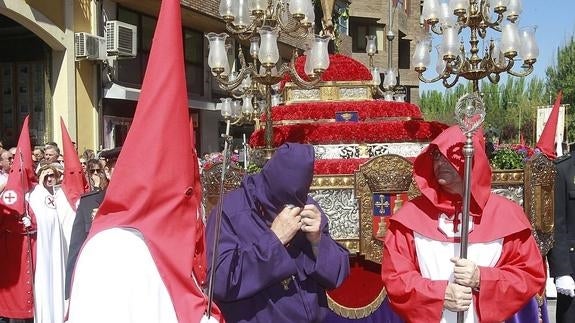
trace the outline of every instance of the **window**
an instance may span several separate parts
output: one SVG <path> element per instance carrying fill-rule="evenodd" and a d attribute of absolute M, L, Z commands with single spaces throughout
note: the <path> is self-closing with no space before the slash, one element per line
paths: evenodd
<path fill-rule="evenodd" d="M 124 22 L 137 26 L 138 46 L 138 52 L 135 59 L 117 60 L 118 72 L 118 83 L 124 84 L 128 86 L 138 87 L 142 84 L 151 49 L 155 29 L 157 22 L 157 18 L 145 15 L 120 6 L 118 6 L 117 19 Z M 203 48 L 203 33 L 184 27 L 183 32 L 185 69 L 188 94 L 196 97 L 204 95 Z"/>
<path fill-rule="evenodd" d="M 405 38 L 405 34 L 401 32 L 399 32 L 398 57 L 398 68 L 401 69 L 410 69 L 410 60 L 411 56 L 410 49 L 410 41 L 406 39 Z"/>
<path fill-rule="evenodd" d="M 351 32 L 352 42 L 352 52 L 358 53 L 361 52 L 365 52 L 366 48 L 366 35 L 377 35 L 377 47 L 378 51 L 383 50 L 383 45 L 384 26 L 375 23 L 365 19 L 355 19 L 352 17 L 349 21 L 350 28 Z"/>
<path fill-rule="evenodd" d="M 203 45 L 204 40 L 203 33 L 190 29 L 185 28 L 183 32 L 184 42 L 184 56 L 186 73 L 187 87 L 188 93 L 196 97 L 204 95 L 204 67 L 203 62 L 204 58 Z"/>

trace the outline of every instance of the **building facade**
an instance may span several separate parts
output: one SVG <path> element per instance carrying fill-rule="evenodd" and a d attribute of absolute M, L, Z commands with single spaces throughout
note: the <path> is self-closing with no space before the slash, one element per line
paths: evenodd
<path fill-rule="evenodd" d="M 73 139 L 77 142 L 78 150 L 110 148 L 123 143 L 133 117 L 148 58 L 161 0 L 5 0 L 0 3 L 0 59 L 1 92 L 0 101 L 0 134 L 5 146 L 15 145 L 24 117 L 30 114 L 32 143 L 37 146 L 49 141 L 61 142 L 59 119 L 63 118 Z M 220 150 L 221 117 L 215 103 L 228 94 L 219 88 L 207 65 L 208 50 L 205 35 L 209 32 L 225 32 L 225 26 L 218 13 L 219 0 L 181 0 L 185 58 L 190 113 L 196 127 L 197 141 L 201 153 Z M 364 35 L 375 33 L 378 39 L 378 52 L 375 56 L 375 65 L 381 68 L 387 67 L 387 42 L 385 36 L 390 10 L 385 1 L 355 0 L 336 2 L 336 9 L 341 13 L 339 30 L 342 39 L 338 50 L 367 64 Z M 412 101 L 418 97 L 416 73 L 409 68 L 410 54 L 414 47 L 413 40 L 419 28 L 419 0 L 400 0 L 397 6 L 391 6 L 393 22 L 391 26 L 396 36 L 392 43 L 392 65 L 399 67 L 399 83 L 408 87 L 408 96 Z M 75 34 L 80 33 L 91 36 L 105 37 L 105 24 L 110 21 L 120 21 L 137 27 L 135 57 L 117 56 L 106 56 L 89 59 L 79 57 Z M 296 40 L 284 39 L 280 43 L 281 56 L 285 59 L 290 57 L 293 46 L 302 47 Z M 252 129 L 239 127 L 235 135 L 240 137 Z M 229 57 L 235 57 L 233 49 Z"/>
<path fill-rule="evenodd" d="M 416 44 L 416 40 L 424 31 L 420 22 L 421 6 L 421 0 L 385 0 L 381 1 L 365 0 L 352 0 L 349 9 L 349 34 L 352 40 L 351 51 L 353 58 L 364 63 L 367 67 L 369 60 L 366 50 L 366 35 L 377 35 L 377 52 L 374 56 L 374 66 L 382 71 L 390 67 L 398 69 L 398 84 L 406 87 L 406 100 L 417 104 L 419 97 L 419 80 L 417 74 L 410 65 L 411 58 Z M 390 30 L 393 34 L 393 40 L 389 42 L 387 36 Z M 389 53 L 391 53 L 391 66 L 389 66 Z"/>

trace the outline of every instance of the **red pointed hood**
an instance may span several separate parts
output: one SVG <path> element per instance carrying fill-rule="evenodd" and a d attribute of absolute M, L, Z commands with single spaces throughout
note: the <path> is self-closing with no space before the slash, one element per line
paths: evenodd
<path fill-rule="evenodd" d="M 186 160 L 193 155 L 191 145 L 182 37 L 180 0 L 163 0 L 160 11 L 143 85 L 133 121 L 115 168 L 114 177 L 107 189 L 106 195 L 95 219 L 88 239 L 106 229 L 123 227 L 136 229 L 141 232 L 171 297 L 179 322 L 198 322 L 206 308 L 205 296 L 192 278 L 192 266 L 196 241 L 196 226 L 198 207 L 194 185 L 194 164 L 198 160 Z M 142 162 L 143 155 L 147 159 Z"/>
<path fill-rule="evenodd" d="M 198 211 L 196 225 L 196 245 L 193 263 L 193 270 L 196 278 L 201 285 L 205 285 L 207 281 L 207 264 L 206 251 L 205 228 L 203 220 L 204 215 L 202 209 L 198 207 Z M 195 143 L 195 134 L 193 125 L 193 121 L 190 117 L 190 133 L 192 152 L 193 154 L 191 158 L 193 168 L 193 181 L 194 193 L 193 197 L 198 205 L 201 205 L 202 201 L 202 188 L 200 178 L 199 163 Z"/>
<path fill-rule="evenodd" d="M 421 192 L 435 207 L 447 214 L 453 214 L 456 207 L 453 201 L 457 203 L 461 201 L 461 197 L 451 195 L 441 189 L 436 180 L 433 170 L 433 160 L 432 153 L 436 148 L 446 157 L 459 173 L 462 178 L 464 177 L 464 164 L 463 147 L 466 139 L 465 136 L 458 126 L 452 126 L 440 134 L 416 159 L 414 163 L 414 176 L 417 184 Z M 483 132 L 480 128 L 473 136 L 473 146 L 474 150 L 471 181 L 471 192 L 470 215 L 480 215 L 489 198 L 491 187 L 491 170 L 484 146 Z"/>
<path fill-rule="evenodd" d="M 60 117 L 64 158 L 64 178 L 61 187 L 66 197 L 68 202 L 73 210 L 76 211 L 76 205 L 82 194 L 86 192 L 88 188 L 88 184 L 83 172 L 80 161 L 66 127 L 62 118 Z"/>
<path fill-rule="evenodd" d="M 555 102 L 550 115 L 546 123 L 539 139 L 536 145 L 536 149 L 537 148 L 550 159 L 552 160 L 556 158 L 556 134 L 558 122 L 560 105 L 561 105 L 562 91 L 559 91 Z"/>
<path fill-rule="evenodd" d="M 18 142 L 17 149 L 9 175 L 7 183 L 3 192 L 0 201 L 3 213 L 23 215 L 25 212 L 25 201 L 24 197 L 26 193 L 30 191 L 37 182 L 33 167 L 31 145 L 29 131 L 29 116 L 27 116 L 24 121 Z"/>

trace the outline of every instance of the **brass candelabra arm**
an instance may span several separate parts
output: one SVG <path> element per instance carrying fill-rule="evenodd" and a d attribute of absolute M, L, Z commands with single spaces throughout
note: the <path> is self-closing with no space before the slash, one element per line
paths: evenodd
<path fill-rule="evenodd" d="M 304 80 L 297 72 L 296 70 L 291 68 L 287 68 L 286 65 L 282 66 L 287 72 L 290 76 L 292 81 L 301 88 L 306 89 L 311 89 L 315 87 L 321 80 L 321 75 L 324 71 L 314 71 L 314 74 L 310 75 L 307 76 L 311 77 L 309 81 Z"/>
<path fill-rule="evenodd" d="M 445 88 L 450 88 L 454 86 L 457 83 L 460 76 L 459 74 L 455 74 L 455 78 L 450 82 L 448 77 L 443 78 L 443 79 L 442 83 Z"/>
<path fill-rule="evenodd" d="M 528 75 L 532 73 L 533 69 L 533 64 L 535 63 L 535 59 L 532 60 L 528 62 L 526 61 L 521 67 L 522 70 L 518 71 L 514 71 L 510 69 L 509 68 L 508 73 L 514 76 L 519 77 L 523 77 Z"/>
<path fill-rule="evenodd" d="M 240 99 L 247 95 L 252 95 L 256 96 L 256 95 L 251 88 L 245 88 L 241 89 L 241 90 L 236 88 L 236 89 L 230 92 L 231 96 L 236 99 Z"/>
<path fill-rule="evenodd" d="M 238 99 L 242 98 L 247 95 L 251 95 L 254 97 L 262 97 L 264 96 L 263 89 L 260 88 L 260 84 L 257 82 L 252 81 L 250 86 L 245 88 L 243 88 L 239 87 L 232 91 L 231 90 L 231 94 L 234 98 Z"/>
<path fill-rule="evenodd" d="M 508 71 L 512 69 L 514 65 L 514 59 L 512 58 L 505 58 L 505 62 L 502 64 L 500 64 L 496 62 L 491 59 L 490 58 L 489 63 L 493 65 L 488 70 L 493 73 L 497 73 L 497 74 Z"/>
<path fill-rule="evenodd" d="M 231 92 L 237 89 L 241 85 L 243 80 L 249 75 L 255 75 L 257 74 L 253 65 L 249 64 L 248 66 L 241 69 L 239 74 L 237 77 L 230 81 L 228 76 L 221 73 L 215 75 L 221 89 Z"/>
<path fill-rule="evenodd" d="M 261 84 L 266 86 L 269 85 L 274 85 L 278 83 L 282 80 L 283 76 L 280 69 L 277 74 L 272 72 L 270 68 L 266 68 L 265 72 L 262 74 L 256 74 L 252 76 L 252 79 Z"/>
<path fill-rule="evenodd" d="M 416 67 L 415 70 L 418 74 L 418 76 L 419 80 L 425 83 L 433 83 L 445 78 L 445 74 L 438 75 L 431 79 L 426 78 L 423 74 L 427 69 L 424 67 Z"/>
<path fill-rule="evenodd" d="M 261 20 L 253 19 L 250 25 L 246 26 L 236 26 L 230 21 L 226 21 L 226 30 L 230 33 L 237 36 L 240 40 L 247 40 L 254 36 L 257 32 L 259 26 L 261 26 Z"/>
<path fill-rule="evenodd" d="M 499 32 L 501 32 L 501 23 L 503 22 L 504 16 L 504 12 L 506 11 L 506 7 L 504 6 L 497 7 L 493 10 L 497 16 L 495 20 L 491 20 L 491 16 L 489 12 L 489 8 L 490 9 L 488 5 L 482 5 L 482 9 L 483 21 L 486 27 L 490 28 Z"/>
<path fill-rule="evenodd" d="M 227 116 L 223 119 L 230 122 L 230 125 L 234 126 L 238 126 L 246 124 L 254 124 L 256 120 L 257 116 L 259 116 L 259 112 L 256 113 L 255 111 L 251 113 L 242 113 L 240 116 L 236 117 Z"/>
<path fill-rule="evenodd" d="M 288 73 L 290 76 L 292 81 L 301 88 L 306 89 L 311 89 L 315 87 L 321 80 L 321 76 L 325 70 L 318 69 L 314 69 L 313 74 L 308 76 L 310 80 L 308 81 L 304 80 L 298 73 L 295 66 L 295 60 L 298 58 L 297 51 L 294 50 L 294 52 L 290 61 L 289 64 L 285 63 L 281 66 L 280 70 L 280 74 Z"/>
<path fill-rule="evenodd" d="M 426 69 L 425 67 L 419 67 L 415 68 L 416 72 L 418 73 L 418 77 L 420 81 L 427 83 L 433 83 L 442 80 L 442 84 L 447 88 L 451 88 L 456 84 L 458 80 L 461 75 L 460 68 L 458 64 L 464 65 L 464 62 L 460 63 L 459 62 L 451 61 L 446 64 L 446 66 L 442 72 L 433 78 L 429 79 L 423 75 Z M 450 80 L 451 76 L 455 76 L 451 81 Z"/>
<path fill-rule="evenodd" d="M 279 25 L 281 32 L 295 38 L 305 37 L 309 34 L 309 30 L 311 26 L 311 23 L 302 23 L 302 21 L 305 17 L 303 14 L 299 15 L 294 14 L 288 17 L 287 21 L 284 21 L 283 15 L 279 14 L 277 18 L 277 24 Z"/>

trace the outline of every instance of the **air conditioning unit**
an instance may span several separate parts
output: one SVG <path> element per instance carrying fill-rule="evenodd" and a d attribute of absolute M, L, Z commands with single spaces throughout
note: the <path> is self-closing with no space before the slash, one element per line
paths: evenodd
<path fill-rule="evenodd" d="M 133 25 L 119 21 L 113 20 L 106 22 L 105 30 L 106 38 L 106 49 L 109 56 L 114 56 L 128 58 L 136 57 L 137 53 L 137 27 Z"/>
<path fill-rule="evenodd" d="M 74 34 L 75 48 L 75 56 L 76 60 L 82 60 L 86 59 L 91 60 L 103 60 L 107 58 L 106 51 L 106 42 L 104 37 L 97 36 L 84 32 L 79 32 Z"/>

